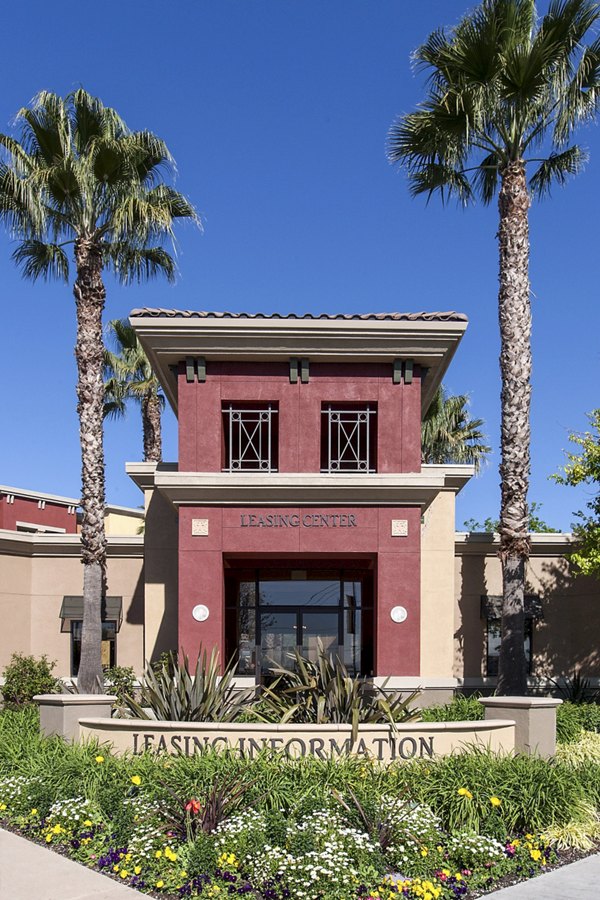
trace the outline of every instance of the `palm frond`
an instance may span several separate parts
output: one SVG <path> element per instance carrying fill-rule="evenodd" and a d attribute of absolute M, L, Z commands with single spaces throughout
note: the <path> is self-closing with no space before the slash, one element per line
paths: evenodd
<path fill-rule="evenodd" d="M 470 185 L 487 203 L 495 195 L 496 173 L 511 162 L 521 161 L 527 148 L 544 147 L 538 157 L 560 152 L 578 123 L 594 116 L 600 109 L 600 40 L 585 47 L 584 38 L 600 22 L 600 4 L 591 0 L 552 0 L 546 15 L 538 19 L 534 0 L 484 0 L 452 29 L 437 29 L 413 55 L 416 66 L 428 73 L 427 97 L 417 110 L 398 119 L 388 134 L 388 157 L 391 163 L 400 163 L 407 171 L 412 194 L 439 192 L 443 199 L 452 192 L 463 201 L 470 195 L 463 180 L 466 172 L 474 172 Z"/>
<path fill-rule="evenodd" d="M 63 248 L 55 244 L 47 243 L 37 240 L 24 240 L 12 254 L 12 258 L 21 269 L 24 277 L 34 281 L 41 277 L 45 280 L 53 278 L 67 282 L 69 277 L 69 262 Z"/>
<path fill-rule="evenodd" d="M 116 377 L 110 377 L 105 380 L 104 387 L 103 419 L 115 419 L 124 417 L 126 413 L 126 405 L 127 393 L 121 381 Z M 107 360 L 107 356 L 105 351 L 105 372 L 110 371 L 110 364 Z"/>
<path fill-rule="evenodd" d="M 176 265 L 174 259 L 164 248 L 157 246 L 148 246 L 136 247 L 125 241 L 119 241 L 104 244 L 105 259 L 111 265 L 118 280 L 125 285 L 134 282 L 141 282 L 152 279 L 158 275 L 162 275 L 171 283 L 175 282 L 176 272 Z"/>
<path fill-rule="evenodd" d="M 549 194 L 553 183 L 564 185 L 569 176 L 576 175 L 586 162 L 588 157 L 587 153 L 579 146 L 575 145 L 560 153 L 553 153 L 541 163 L 539 167 L 530 179 L 529 184 L 532 195 L 542 197 Z"/>
<path fill-rule="evenodd" d="M 481 160 L 474 174 L 473 181 L 475 189 L 481 198 L 483 203 L 487 205 L 492 202 L 496 195 L 502 161 L 496 152 L 493 152 Z"/>
<path fill-rule="evenodd" d="M 21 236 L 30 238 L 39 233 L 43 228 L 44 213 L 39 201 L 39 197 L 28 180 L 20 176 L 18 171 L 0 162 L 0 218 L 6 224 L 10 234 L 15 237 Z"/>
<path fill-rule="evenodd" d="M 449 395 L 442 386 L 436 393 L 422 423 L 422 454 L 424 462 L 441 464 L 448 463 L 472 463 L 479 470 L 491 448 L 485 443 L 486 437 L 482 430 L 483 420 L 471 418 L 468 411 L 469 398 L 465 395 Z"/>
<path fill-rule="evenodd" d="M 467 176 L 462 172 L 442 163 L 430 162 L 422 167 L 419 171 L 409 173 L 409 189 L 412 196 L 416 196 L 425 193 L 430 197 L 435 193 L 439 193 L 443 202 L 455 196 L 464 206 L 473 199 L 473 192 Z"/>
<path fill-rule="evenodd" d="M 32 106 L 22 108 L 17 115 L 17 120 L 22 126 L 22 138 L 21 143 L 27 153 L 34 159 L 43 164 L 50 165 L 58 158 L 64 157 L 70 154 L 70 125 L 64 100 L 57 95 L 50 92 L 43 91 L 35 96 Z"/>
<path fill-rule="evenodd" d="M 105 106 L 99 98 L 94 97 L 81 87 L 67 96 L 66 101 L 71 111 L 71 119 L 74 138 L 74 144 L 79 154 L 88 152 L 92 144 L 99 140 L 114 140 L 127 133 L 126 125 L 114 109 Z"/>

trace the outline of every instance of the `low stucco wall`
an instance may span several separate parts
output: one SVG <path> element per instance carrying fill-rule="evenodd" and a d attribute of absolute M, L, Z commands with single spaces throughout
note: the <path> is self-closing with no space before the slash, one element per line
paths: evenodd
<path fill-rule="evenodd" d="M 180 754 L 191 756 L 207 748 L 222 749 L 229 748 L 252 757 L 264 749 L 281 751 L 292 757 L 312 756 L 326 758 L 344 755 L 350 751 L 351 727 L 346 725 L 320 725 L 316 726 L 179 722 L 93 718 L 80 719 L 80 737 L 111 744 L 116 751 L 137 754 L 147 751 Z M 438 757 L 473 746 L 488 748 L 493 752 L 512 752 L 515 746 L 515 726 L 512 720 L 499 719 L 494 721 L 431 723 L 417 722 L 397 726 L 393 732 L 388 725 L 361 725 L 352 753 L 385 762 Z"/>

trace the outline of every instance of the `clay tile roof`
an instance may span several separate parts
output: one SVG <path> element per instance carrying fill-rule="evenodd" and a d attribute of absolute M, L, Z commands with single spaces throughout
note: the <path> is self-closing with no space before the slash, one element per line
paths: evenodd
<path fill-rule="evenodd" d="M 292 313 L 285 315 L 281 314 L 218 312 L 148 308 L 141 308 L 132 310 L 130 316 L 135 317 L 160 318 L 237 318 L 260 319 L 299 319 L 378 320 L 460 322 L 467 322 L 467 317 L 463 314 L 452 311 L 403 313 L 399 312 L 356 314 L 321 314 L 315 315 L 308 313 L 300 315 Z"/>

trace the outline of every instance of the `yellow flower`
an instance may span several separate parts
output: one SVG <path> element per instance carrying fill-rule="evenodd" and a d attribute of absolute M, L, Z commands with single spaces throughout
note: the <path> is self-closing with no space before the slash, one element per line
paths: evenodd
<path fill-rule="evenodd" d="M 91 827 L 93 823 L 92 822 L 90 819 L 86 819 L 84 822 L 84 826 L 89 827 Z"/>
<path fill-rule="evenodd" d="M 0 811 L 3 811 L 7 809 L 7 805 L 6 803 L 2 803 L 1 805 L 0 803 Z"/>
<path fill-rule="evenodd" d="M 47 834 L 45 839 L 47 843 L 50 843 L 52 840 L 52 836 L 51 834 Z"/>
<path fill-rule="evenodd" d="M 31 811 L 31 815 L 35 815 L 34 816 L 38 814 L 38 812 L 37 808 L 33 808 Z"/>
<path fill-rule="evenodd" d="M 182 878 L 186 878 L 188 873 L 184 870 L 182 870 L 180 874 L 180 875 Z"/>
<path fill-rule="evenodd" d="M 490 798 L 490 802 L 492 806 L 497 807 L 501 805 L 501 799 L 496 796 L 491 796 Z"/>
<path fill-rule="evenodd" d="M 161 888 L 164 887 L 164 882 L 162 879 L 156 882 L 156 886 L 157 888 Z"/>
<path fill-rule="evenodd" d="M 466 788 L 463 787 L 458 789 L 458 794 L 467 798 L 468 799 L 472 799 L 473 796 L 471 792 Z"/>
<path fill-rule="evenodd" d="M 57 823 L 53 828 L 52 830 L 54 834 L 60 834 L 62 830 L 63 830 L 61 826 Z"/>
<path fill-rule="evenodd" d="M 124 869 L 120 871 L 120 877 L 123 879 L 127 877 L 128 875 L 128 874 L 127 870 Z"/>
<path fill-rule="evenodd" d="M 131 781 L 134 785 L 138 786 L 141 785 L 141 777 L 138 775 L 133 775 L 135 776 L 131 776 Z"/>
<path fill-rule="evenodd" d="M 540 850 L 538 849 L 531 849 L 530 854 L 531 858 L 535 861 L 539 861 L 542 855 Z"/>
<path fill-rule="evenodd" d="M 105 760 L 104 756 L 100 755 L 97 755 L 95 758 L 95 762 L 99 764 L 102 764 Z"/>
<path fill-rule="evenodd" d="M 428 854 L 428 849 L 427 847 L 423 847 L 420 852 L 422 857 L 426 857 Z"/>
<path fill-rule="evenodd" d="M 155 858 L 158 859 L 162 857 L 162 852 L 161 850 L 157 850 L 155 853 Z"/>
<path fill-rule="evenodd" d="M 113 867 L 113 871 L 116 872 L 118 872 L 120 868 L 121 867 L 117 864 L 116 863 Z"/>
<path fill-rule="evenodd" d="M 134 869 L 134 874 L 139 875 L 141 872 L 141 866 L 137 865 Z"/>

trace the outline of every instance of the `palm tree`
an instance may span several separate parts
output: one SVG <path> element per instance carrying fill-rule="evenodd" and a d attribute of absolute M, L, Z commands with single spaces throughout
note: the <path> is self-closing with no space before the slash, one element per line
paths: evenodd
<path fill-rule="evenodd" d="M 499 692 L 511 694 L 524 693 L 526 686 L 523 615 L 525 564 L 529 553 L 527 495 L 530 465 L 530 373 L 531 367 L 528 211 L 532 198 L 546 194 L 553 183 L 563 184 L 569 175 L 578 173 L 586 155 L 569 141 L 577 125 L 596 116 L 600 94 L 600 40 L 585 47 L 584 38 L 599 17 L 599 4 L 590 0 L 551 0 L 547 14 L 539 20 L 534 0 L 485 0 L 453 29 L 435 31 L 415 53 L 415 62 L 429 73 L 428 97 L 417 110 L 396 120 L 389 133 L 389 159 L 407 167 L 412 195 L 439 193 L 443 201 L 454 195 L 464 205 L 477 196 L 487 205 L 498 194 L 499 218 L 499 316 L 501 343 L 501 500 L 500 525 L 503 578 L 503 627 L 499 666 Z"/>
<path fill-rule="evenodd" d="M 116 349 L 116 354 L 105 349 L 104 358 L 105 387 L 104 416 L 111 418 L 125 415 L 126 401 L 131 398 L 139 403 L 141 409 L 144 456 L 144 461 L 162 462 L 161 414 L 165 401 L 155 374 L 134 330 L 125 319 L 109 321 L 107 330 L 112 339 Z"/>
<path fill-rule="evenodd" d="M 106 539 L 104 527 L 103 374 L 102 316 L 105 300 L 104 271 L 108 269 L 124 284 L 162 274 L 173 281 L 176 263 L 160 242 L 171 235 L 174 218 L 197 220 L 192 204 L 160 179 L 173 162 L 166 145 L 149 131 L 131 132 L 116 112 L 80 88 L 64 98 L 44 91 L 16 115 L 20 138 L 0 134 L 3 158 L 0 162 L 0 214 L 13 238 L 20 241 L 12 256 L 26 279 L 55 278 L 68 282 L 70 267 L 67 249 L 72 246 L 76 275 L 74 284 L 77 324 L 75 353 L 78 373 L 77 391 L 82 461 L 82 549 L 84 605 L 81 656 L 78 679 L 81 691 L 96 692 L 101 688 L 101 607 L 106 588 Z"/>
<path fill-rule="evenodd" d="M 491 448 L 484 443 L 486 436 L 481 430 L 483 420 L 470 418 L 467 406 L 469 401 L 467 395 L 449 395 L 443 386 L 438 389 L 422 422 L 422 457 L 424 463 L 442 464 L 447 463 L 473 463 L 478 472 L 486 456 L 491 452 Z"/>

